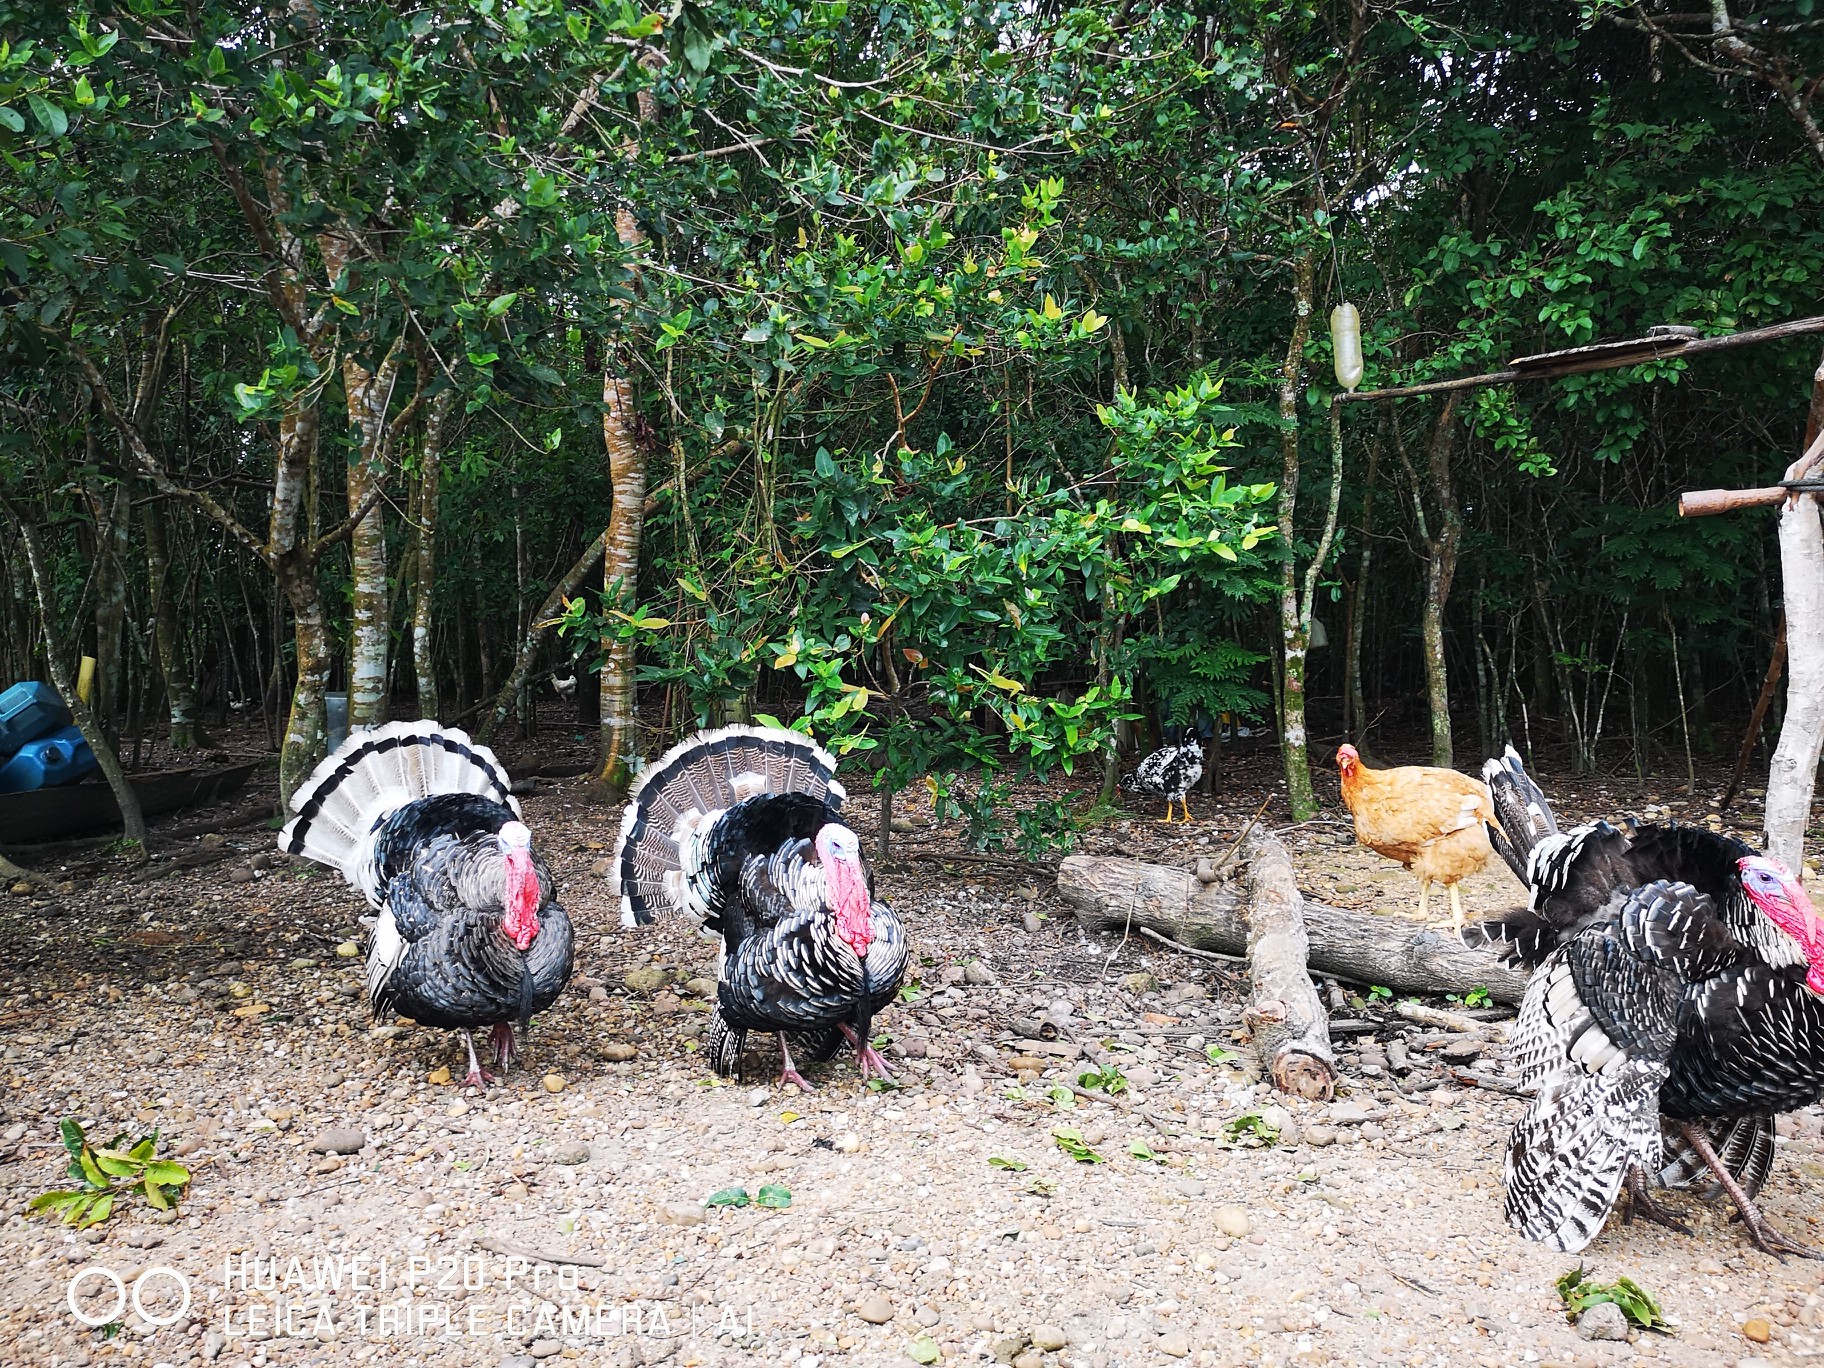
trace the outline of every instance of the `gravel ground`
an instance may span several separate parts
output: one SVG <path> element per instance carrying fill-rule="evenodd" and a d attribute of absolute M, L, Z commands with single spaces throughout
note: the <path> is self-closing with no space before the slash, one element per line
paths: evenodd
<path fill-rule="evenodd" d="M 671 930 L 622 931 L 601 865 L 618 826 L 572 782 L 527 798 L 525 810 L 580 929 L 575 987 L 535 1028 L 527 1063 L 484 1095 L 459 1088 L 460 1042 L 451 1035 L 364 1017 L 352 894 L 328 873 L 266 857 L 269 833 L 233 825 L 165 845 L 152 871 L 127 878 L 90 863 L 59 887 L 0 900 L 0 930 L 11 949 L 0 1028 L 0 1250 L 12 1282 L 0 1304 L 7 1363 L 526 1365 L 535 1362 L 826 1365 L 951 1361 L 1038 1365 L 1674 1363 L 1756 1367 L 1824 1353 L 1819 1266 L 1760 1255 L 1718 1209 L 1681 1197 L 1694 1235 L 1616 1222 L 1580 1260 L 1595 1279 L 1627 1274 L 1659 1295 L 1677 1333 L 1594 1342 L 1566 1323 L 1553 1282 L 1579 1261 L 1521 1243 L 1500 1219 L 1500 1151 L 1519 1100 L 1461 1077 L 1504 1078 L 1499 1026 L 1472 1038 L 1408 1024 L 1378 1004 L 1337 1010 L 1345 1089 L 1334 1104 L 1288 1102 L 1258 1083 L 1239 1023 L 1243 981 L 1226 967 L 1079 931 L 1045 884 L 1016 863 L 899 858 L 881 878 L 915 935 L 916 992 L 883 1020 L 904 1089 L 864 1092 L 848 1058 L 817 1070 L 814 1096 L 773 1087 L 770 1042 L 757 1049 L 744 1084 L 714 1081 L 694 1056 L 708 948 Z M 62 1178 L 57 1123 L 68 1115 L 101 1136 L 154 1129 L 196 1176 L 175 1220 L 137 1203 L 82 1235 L 23 1208 Z M 1411 878 L 1353 846 L 1334 820 L 1288 831 L 1308 893 L 1407 916 L 1417 907 Z M 1233 803 L 1198 802 L 1198 821 L 1170 830 L 1139 818 L 1089 835 L 1089 847 L 1175 860 L 1224 851 L 1262 789 L 1238 781 Z M 1765 1207 L 1790 1233 L 1824 1241 L 1806 1187 L 1824 1178 L 1816 1116 L 1789 1117 Z M 65 1302 L 72 1274 L 94 1264 L 131 1283 L 148 1268 L 175 1269 L 192 1294 L 180 1317 L 174 1277 L 154 1272 L 140 1286 L 152 1326 L 130 1309 L 108 1330 L 84 1327 Z M 1468 885 L 1473 909 L 1511 902 L 1516 886 L 1493 872 Z M 105 1321 L 114 1288 L 92 1273 L 75 1305 Z M 706 1197 L 731 1186 L 790 1205 L 705 1208 Z M 1119 1070 L 1125 1092 L 1068 1091 L 1096 1068 Z M 942 832 L 915 826 L 901 850 L 955 851 Z M 1595 790 L 1569 802 L 1594 810 L 1621 800 Z"/>

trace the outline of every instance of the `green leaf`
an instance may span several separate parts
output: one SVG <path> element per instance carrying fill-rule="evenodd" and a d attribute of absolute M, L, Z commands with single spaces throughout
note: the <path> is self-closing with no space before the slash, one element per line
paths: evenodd
<path fill-rule="evenodd" d="M 167 1186 L 184 1186 L 191 1180 L 190 1171 L 184 1166 L 173 1161 L 154 1161 L 147 1166 L 146 1175 L 149 1180 Z"/>
<path fill-rule="evenodd" d="M 704 1204 L 709 1207 L 747 1207 L 752 1201 L 747 1191 L 740 1187 L 730 1187 L 715 1192 L 706 1199 Z"/>
<path fill-rule="evenodd" d="M 1016 1158 L 1009 1158 L 997 1156 L 991 1156 L 988 1161 L 990 1168 L 1018 1172 L 1027 1170 L 1027 1163 Z"/>
<path fill-rule="evenodd" d="M 80 1156 L 84 1147 L 85 1137 L 81 1125 L 73 1119 L 65 1118 L 60 1122 L 60 1134 L 66 1150 L 74 1157 Z"/>
<path fill-rule="evenodd" d="M 506 313 L 518 299 L 518 292 L 508 292 L 496 297 L 489 302 L 486 312 L 490 318 L 497 318 Z"/>
<path fill-rule="evenodd" d="M 25 129 L 25 120 L 16 110 L 4 105 L 0 105 L 0 125 L 15 133 L 23 133 Z"/>
<path fill-rule="evenodd" d="M 1052 1134 L 1057 1147 L 1069 1157 L 1081 1163 L 1097 1164 L 1105 1162 L 1104 1157 L 1094 1151 L 1084 1139 L 1080 1131 L 1072 1126 L 1054 1130 Z"/>
<path fill-rule="evenodd" d="M 27 96 L 28 106 L 42 129 L 54 137 L 62 137 L 68 131 L 68 118 L 62 109 L 34 92 Z"/>
<path fill-rule="evenodd" d="M 756 1196 L 755 1203 L 759 1207 L 769 1209 L 784 1209 L 790 1207 L 793 1199 L 790 1190 L 780 1184 L 767 1184 L 760 1187 Z"/>
<path fill-rule="evenodd" d="M 906 1345 L 905 1353 L 916 1363 L 929 1365 L 936 1362 L 940 1356 L 939 1346 L 927 1335 L 921 1335 Z"/>

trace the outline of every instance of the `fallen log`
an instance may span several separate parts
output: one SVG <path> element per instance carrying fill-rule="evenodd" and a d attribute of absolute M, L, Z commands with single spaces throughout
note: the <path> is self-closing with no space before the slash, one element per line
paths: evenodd
<path fill-rule="evenodd" d="M 1328 974 L 1359 984 L 1382 985 L 1401 993 L 1464 994 L 1481 985 L 1497 1003 L 1519 1004 L 1525 985 L 1525 974 L 1504 966 L 1489 950 L 1464 947 L 1453 935 L 1399 919 L 1352 912 L 1303 899 L 1303 918 L 1309 946 L 1308 972 Z M 1248 954 L 1249 934 L 1243 891 L 1233 881 L 1202 885 L 1191 872 L 1119 858 L 1075 855 L 1064 859 L 1057 874 L 1057 889 L 1084 928 L 1119 932 L 1143 925 L 1189 947 L 1232 955 Z"/>
<path fill-rule="evenodd" d="M 1296 885 L 1292 864 L 1283 844 L 1266 831 L 1254 827 L 1244 843 L 1251 998 L 1244 1017 L 1261 1063 L 1278 1090 L 1312 1100 L 1331 1100 L 1338 1080 L 1326 1013 L 1307 970 L 1309 951 L 1302 896 Z"/>

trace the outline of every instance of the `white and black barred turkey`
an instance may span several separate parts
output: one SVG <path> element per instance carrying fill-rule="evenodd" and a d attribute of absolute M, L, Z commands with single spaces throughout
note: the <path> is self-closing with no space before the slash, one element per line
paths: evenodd
<path fill-rule="evenodd" d="M 459 1030 L 468 1050 L 467 1084 L 480 1087 L 494 1080 L 477 1061 L 471 1032 L 490 1027 L 496 1061 L 507 1066 L 516 1054 L 514 1026 L 525 1032 L 533 1015 L 550 1007 L 570 978 L 574 935 L 549 869 L 535 856 L 506 772 L 492 752 L 463 733 L 427 722 L 395 723 L 351 734 L 292 796 L 293 817 L 278 834 L 279 849 L 337 869 L 374 907 L 366 960 L 366 993 L 372 1013 L 398 1012 L 425 1026 Z"/>
<path fill-rule="evenodd" d="M 748 1032 L 777 1033 L 782 1057 L 781 1081 L 811 1091 L 792 1055 L 819 1063 L 833 1056 L 844 1038 L 856 1051 L 862 1077 L 892 1078 L 870 1039 L 873 1017 L 895 998 L 906 968 L 910 945 L 891 907 L 873 898 L 873 878 L 855 833 L 840 818 L 844 795 L 832 756 L 809 737 L 787 729 L 733 726 L 696 735 L 668 751 L 647 769 L 631 792 L 624 816 L 618 861 L 623 923 L 631 927 L 668 914 L 687 916 L 720 940 L 717 1004 L 705 1037 L 705 1052 L 718 1075 L 737 1078 Z"/>
<path fill-rule="evenodd" d="M 1512 1041 L 1513 1053 L 1536 1097 L 1511 1134 L 1504 1169 L 1507 1219 L 1522 1234 L 1563 1252 L 1581 1250 L 1601 1230 L 1624 1184 L 1633 1214 L 1684 1229 L 1649 1196 L 1649 1183 L 1683 1188 L 1708 1172 L 1736 1204 L 1755 1243 L 1766 1252 L 1824 1257 L 1770 1227 L 1753 1202 L 1772 1169 L 1775 1115 L 1812 1104 L 1824 1094 L 1824 932 L 1805 890 L 1783 867 L 1736 840 L 1698 828 L 1599 822 L 1561 833 L 1546 801 L 1511 748 L 1483 768 L 1499 821 L 1490 840 L 1531 892 L 1528 909 L 1468 929 L 1465 939 L 1502 948 L 1514 962 L 1534 966 Z"/>
<path fill-rule="evenodd" d="M 1163 796 L 1168 803 L 1163 823 L 1173 823 L 1173 807 L 1175 803 L 1184 805 L 1184 821 L 1191 821 L 1186 794 L 1201 781 L 1203 773 L 1203 749 L 1200 737 L 1195 731 L 1180 731 L 1180 738 L 1144 757 L 1134 771 L 1121 780 L 1120 787 L 1125 792 L 1142 795 Z"/>

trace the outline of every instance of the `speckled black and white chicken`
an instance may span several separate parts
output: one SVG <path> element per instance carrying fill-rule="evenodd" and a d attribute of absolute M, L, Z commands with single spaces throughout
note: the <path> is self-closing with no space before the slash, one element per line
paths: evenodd
<path fill-rule="evenodd" d="M 828 1060 L 845 1038 L 856 1051 L 862 1077 L 892 1078 L 870 1039 L 873 1017 L 895 998 L 907 964 L 910 945 L 892 908 L 873 897 L 873 878 L 855 832 L 840 819 L 845 796 L 831 755 L 805 734 L 772 728 L 733 726 L 691 737 L 652 763 L 633 790 L 624 815 L 618 862 L 623 924 L 645 924 L 666 913 L 689 917 L 720 940 L 717 1004 L 705 1037 L 705 1053 L 717 1074 L 736 1077 L 749 1031 L 779 1035 L 783 1082 L 811 1091 L 793 1059 Z"/>
<path fill-rule="evenodd" d="M 532 1016 L 551 1007 L 571 975 L 574 936 L 550 871 L 535 854 L 507 775 L 493 753 L 461 732 L 426 722 L 392 724 L 352 734 L 293 795 L 294 816 L 279 833 L 279 848 L 336 869 L 375 907 L 366 957 L 366 994 L 373 1013 L 398 1012 L 425 1026 L 459 1030 L 468 1049 L 467 1084 L 479 1087 L 494 1081 L 476 1059 L 472 1031 L 490 1027 L 496 1062 L 508 1065 L 516 1054 L 515 1025 L 524 1033 Z"/>
<path fill-rule="evenodd" d="M 1651 1196 L 1649 1186 L 1685 1187 L 1708 1172 L 1735 1203 L 1755 1243 L 1766 1252 L 1823 1257 L 1770 1226 L 1753 1201 L 1772 1169 L 1775 1115 L 1812 1104 L 1824 1094 L 1824 930 L 1803 887 L 1779 864 L 1731 838 L 1698 828 L 1599 822 L 1561 833 L 1544 798 L 1512 748 L 1483 769 L 1500 823 L 1490 831 L 1495 848 L 1532 892 L 1527 909 L 1469 929 L 1466 939 L 1503 948 L 1513 961 L 1534 966 L 1512 1041 L 1513 1055 L 1536 1096 L 1510 1136 L 1504 1169 L 1507 1219 L 1521 1234 L 1564 1252 L 1580 1250 L 1601 1230 L 1624 1184 L 1634 1214 L 1683 1229 Z"/>
<path fill-rule="evenodd" d="M 1166 814 L 1162 821 L 1168 824 L 1174 821 L 1173 804 L 1183 805 L 1185 822 L 1191 821 L 1186 794 L 1201 781 L 1203 773 L 1203 751 L 1201 739 L 1196 732 L 1183 732 L 1178 740 L 1171 742 L 1145 757 L 1134 770 L 1120 781 L 1121 790 L 1133 794 L 1165 797 L 1167 804 Z"/>

